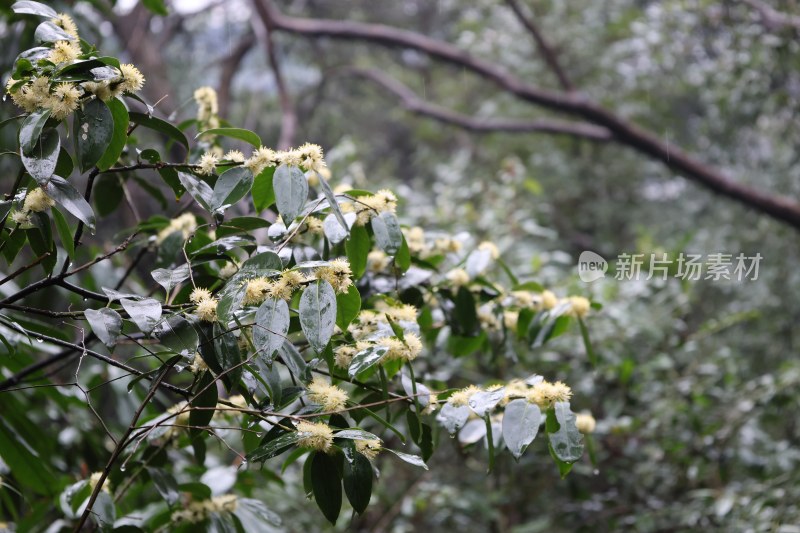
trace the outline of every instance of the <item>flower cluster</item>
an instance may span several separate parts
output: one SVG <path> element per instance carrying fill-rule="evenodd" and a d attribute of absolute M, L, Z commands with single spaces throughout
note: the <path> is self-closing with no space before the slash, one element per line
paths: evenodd
<path fill-rule="evenodd" d="M 347 368 L 350 364 L 354 355 L 358 352 L 372 348 L 379 347 L 386 349 L 382 361 L 387 362 L 398 360 L 407 362 L 413 360 L 419 356 L 423 348 L 416 319 L 418 310 L 413 305 L 390 305 L 385 302 L 377 302 L 376 311 L 368 310 L 361 311 L 354 324 L 350 326 L 349 330 L 356 342 L 355 347 L 343 345 L 335 349 L 335 364 L 341 368 Z M 397 337 L 389 322 L 394 322 L 403 329 L 403 339 Z"/>
<path fill-rule="evenodd" d="M 11 213 L 11 221 L 23 227 L 28 227 L 31 223 L 30 214 L 37 212 L 44 212 L 55 205 L 55 201 L 47 195 L 43 189 L 39 188 L 35 188 L 27 192 L 23 205 L 21 210 Z"/>
<path fill-rule="evenodd" d="M 366 457 L 371 461 L 375 459 L 382 449 L 382 443 L 380 439 L 360 439 L 354 441 L 356 451 Z"/>
<path fill-rule="evenodd" d="M 192 501 L 188 503 L 184 509 L 178 510 L 172 514 L 171 518 L 174 523 L 191 523 L 193 524 L 203 522 L 213 514 L 217 514 L 225 512 L 235 512 L 238 504 L 237 497 L 231 494 L 228 494 L 201 501 Z"/>
<path fill-rule="evenodd" d="M 575 423 L 578 430 L 579 431 L 584 434 L 589 434 L 594 432 L 596 428 L 596 420 L 591 414 L 587 413 L 580 413 L 576 415 L 576 419 Z"/>
<path fill-rule="evenodd" d="M 291 166 L 299 167 L 307 171 L 320 171 L 326 168 L 324 160 L 323 150 L 319 145 L 307 143 L 297 148 L 283 151 L 276 151 L 266 147 L 262 146 L 253 151 L 251 157 L 243 160 L 243 165 L 250 170 L 255 175 L 259 174 L 265 169 L 283 164 Z"/>
<path fill-rule="evenodd" d="M 348 202 L 341 202 L 339 205 L 343 213 L 355 213 L 357 216 L 355 223 L 358 226 L 364 226 L 374 217 L 384 212 L 396 213 L 397 203 L 397 197 L 393 192 L 387 189 L 383 189 L 373 195 L 356 197 Z"/>
<path fill-rule="evenodd" d="M 318 451 L 329 452 L 333 442 L 333 431 L 331 427 L 322 422 L 317 422 L 299 421 L 296 425 L 300 437 L 298 441 L 298 446 Z"/>
<path fill-rule="evenodd" d="M 159 232 L 156 238 L 156 242 L 159 244 L 161 243 L 174 232 L 181 232 L 184 239 L 188 239 L 197 228 L 197 224 L 195 216 L 191 213 L 185 213 L 171 220 L 169 224 Z"/>
<path fill-rule="evenodd" d="M 307 395 L 310 401 L 321 406 L 322 410 L 326 412 L 338 412 L 344 409 L 348 400 L 348 394 L 338 386 L 332 385 L 323 379 L 315 378 L 307 387 Z"/>
<path fill-rule="evenodd" d="M 197 120 L 200 126 L 198 127 L 202 130 L 219 127 L 217 92 L 212 87 L 205 86 L 196 89 L 193 95 L 198 108 L 197 115 Z"/>
<path fill-rule="evenodd" d="M 88 483 L 91 490 L 94 491 L 102 476 L 102 472 L 98 471 L 91 474 L 88 480 Z M 105 492 L 110 494 L 110 483 L 108 479 L 105 479 L 104 483 L 101 489 L 101 491 Z"/>

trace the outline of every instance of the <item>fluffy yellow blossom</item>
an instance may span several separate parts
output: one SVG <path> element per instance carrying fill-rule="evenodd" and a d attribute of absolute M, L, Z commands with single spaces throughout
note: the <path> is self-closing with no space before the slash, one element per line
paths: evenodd
<path fill-rule="evenodd" d="M 462 243 L 458 240 L 447 237 L 441 237 L 434 240 L 434 248 L 437 253 L 442 253 L 442 254 L 459 252 L 462 248 Z"/>
<path fill-rule="evenodd" d="M 229 150 L 223 157 L 223 159 L 234 162 L 241 163 L 245 162 L 245 156 L 241 151 L 237 150 Z"/>
<path fill-rule="evenodd" d="M 174 512 L 171 516 L 171 520 L 175 523 L 199 523 L 205 521 L 213 514 L 217 514 L 225 512 L 231 513 L 235 512 L 238 506 L 237 496 L 228 494 L 220 496 L 207 500 L 190 502 L 183 508 Z"/>
<path fill-rule="evenodd" d="M 590 309 L 590 301 L 584 297 L 576 296 L 572 296 L 566 299 L 570 306 L 569 310 L 567 312 L 568 315 L 574 317 L 581 318 L 585 317 L 588 313 Z"/>
<path fill-rule="evenodd" d="M 202 357 L 199 352 L 195 352 L 192 362 L 189 368 L 193 374 L 199 374 L 208 370 L 208 366 Z"/>
<path fill-rule="evenodd" d="M 135 66 L 131 64 L 121 64 L 120 69 L 122 80 L 119 84 L 118 89 L 120 92 L 135 93 L 139 91 L 143 88 L 145 82 L 145 78 Z"/>
<path fill-rule="evenodd" d="M 81 93 L 75 85 L 70 83 L 62 83 L 57 85 L 53 93 L 42 105 L 51 109 L 51 117 L 57 120 L 63 120 L 77 109 L 78 103 Z"/>
<path fill-rule="evenodd" d="M 528 392 L 526 396 L 529 402 L 537 405 L 543 410 L 549 409 L 556 402 L 568 402 L 572 395 L 571 388 L 559 381 L 554 383 L 546 381 L 541 381 L 533 386 Z"/>
<path fill-rule="evenodd" d="M 7 94 L 11 96 L 13 103 L 27 112 L 33 111 L 37 106 L 27 100 L 28 93 L 24 90 L 25 85 L 18 86 L 15 91 L 11 89 L 21 80 L 16 80 L 12 78 L 8 78 L 5 89 Z"/>
<path fill-rule="evenodd" d="M 483 391 L 479 386 L 471 385 L 467 387 L 456 392 L 448 398 L 448 403 L 456 407 L 464 406 L 468 405 L 469 400 L 473 394 Z"/>
<path fill-rule="evenodd" d="M 32 224 L 28 211 L 13 211 L 10 216 L 11 220 L 16 224 L 25 229 Z"/>
<path fill-rule="evenodd" d="M 374 250 L 368 253 L 367 261 L 368 267 L 370 271 L 378 273 L 383 271 L 390 265 L 391 261 L 390 257 L 386 253 L 381 250 Z"/>
<path fill-rule="evenodd" d="M 319 171 L 326 167 L 323 157 L 323 150 L 319 145 L 307 143 L 296 149 L 300 158 L 300 165 L 307 170 Z"/>
<path fill-rule="evenodd" d="M 162 242 L 170 235 L 175 232 L 181 232 L 185 240 L 196 230 L 197 226 L 196 220 L 194 215 L 190 213 L 185 213 L 171 220 L 169 225 L 160 231 L 157 237 L 156 242 L 160 244 Z"/>
<path fill-rule="evenodd" d="M 220 279 L 227 279 L 231 277 L 238 272 L 239 268 L 235 262 L 228 262 L 220 269 L 219 274 Z"/>
<path fill-rule="evenodd" d="M 198 110 L 197 119 L 201 124 L 206 125 L 214 117 L 218 114 L 218 102 L 216 90 L 208 86 L 204 86 L 195 90 L 193 95 L 195 101 L 198 106 Z"/>
<path fill-rule="evenodd" d="M 301 421 L 296 424 L 297 430 L 301 435 L 298 441 L 298 446 L 324 452 L 329 451 L 333 442 L 333 432 L 330 426 L 321 422 L 315 423 L 313 422 Z"/>
<path fill-rule="evenodd" d="M 324 235 L 324 230 L 323 221 L 316 217 L 308 217 L 306 221 L 307 230 L 310 234 L 315 235 Z"/>
<path fill-rule="evenodd" d="M 492 259 L 496 260 L 500 257 L 500 253 L 498 248 L 494 243 L 487 241 L 481 242 L 478 247 L 478 250 L 483 251 L 488 251 Z"/>
<path fill-rule="evenodd" d="M 394 320 L 403 321 L 416 321 L 418 310 L 415 306 L 408 304 L 394 305 L 390 305 L 384 301 L 379 301 L 376 305 L 377 310 L 387 315 Z"/>
<path fill-rule="evenodd" d="M 354 440 L 356 451 L 366 457 L 371 461 L 375 459 L 382 449 L 382 443 L 380 439 L 368 439 L 360 440 Z"/>
<path fill-rule="evenodd" d="M 521 291 L 511 291 L 509 298 L 509 305 L 524 308 L 532 308 L 537 303 L 537 297 L 529 291 L 519 290 Z M 542 300 L 539 297 L 538 300 Z"/>
<path fill-rule="evenodd" d="M 554 308 L 558 303 L 558 299 L 554 293 L 548 290 L 546 290 L 541 293 L 542 302 L 541 304 L 543 309 L 548 310 Z"/>
<path fill-rule="evenodd" d="M 512 380 L 505 385 L 504 397 L 499 404 L 503 406 L 514 399 L 521 398 L 526 398 L 529 390 L 528 384 L 521 380 Z"/>
<path fill-rule="evenodd" d="M 217 314 L 216 314 L 218 303 L 217 299 L 205 299 L 198 302 L 195 313 L 200 320 L 206 322 L 213 322 L 217 320 Z"/>
<path fill-rule="evenodd" d="M 108 101 L 115 97 L 117 93 L 112 89 L 109 81 L 107 80 L 97 82 L 85 82 L 81 85 L 86 92 L 93 94 L 102 101 Z"/>
<path fill-rule="evenodd" d="M 344 369 L 348 369 L 353 357 L 357 352 L 355 348 L 347 345 L 342 345 L 334 350 L 335 357 L 334 361 L 336 366 L 340 368 Z"/>
<path fill-rule="evenodd" d="M 386 212 L 396 213 L 397 204 L 397 198 L 393 192 L 387 189 L 382 189 L 373 195 L 362 199 L 363 202 L 379 213 Z"/>
<path fill-rule="evenodd" d="M 445 276 L 445 277 L 450 283 L 456 287 L 459 287 L 468 284 L 470 280 L 470 277 L 466 270 L 462 268 L 456 268 L 449 271 Z"/>
<path fill-rule="evenodd" d="M 500 329 L 500 322 L 497 317 L 489 306 L 481 306 L 477 311 L 477 316 L 482 327 L 489 331 L 496 331 Z"/>
<path fill-rule="evenodd" d="M 349 262 L 345 259 L 339 258 L 330 261 L 328 265 L 317 268 L 315 272 L 316 278 L 327 281 L 337 293 L 346 293 L 353 283 L 351 277 L 352 273 Z"/>
<path fill-rule="evenodd" d="M 57 64 L 77 59 L 81 52 L 79 45 L 74 41 L 56 41 L 52 50 L 48 56 L 48 60 L 55 64 Z"/>
<path fill-rule="evenodd" d="M 50 20 L 53 24 L 62 29 L 68 34 L 76 38 L 79 36 L 77 27 L 72 18 L 68 14 L 59 13 L 56 17 Z"/>
<path fill-rule="evenodd" d="M 40 188 L 35 188 L 27 193 L 24 201 L 23 208 L 24 211 L 37 212 L 43 212 L 55 205 L 55 201 L 51 198 Z"/>
<path fill-rule="evenodd" d="M 307 395 L 310 401 L 321 406 L 324 412 L 338 412 L 344 409 L 348 400 L 348 393 L 336 385 L 332 385 L 323 379 L 319 378 L 315 378 L 307 387 L 308 392 Z"/>
<path fill-rule="evenodd" d="M 505 327 L 513 332 L 516 331 L 519 317 L 519 312 L 507 310 L 503 312 L 503 322 Z"/>
<path fill-rule="evenodd" d="M 423 254 L 427 249 L 425 234 L 423 228 L 416 226 L 406 230 L 403 230 L 409 250 L 412 254 L 419 255 Z"/>
<path fill-rule="evenodd" d="M 589 434 L 594 432 L 596 427 L 596 421 L 594 417 L 590 414 L 586 413 L 581 413 L 576 415 L 576 419 L 575 423 L 578 430 L 579 431 L 584 434 Z"/>
<path fill-rule="evenodd" d="M 196 287 L 190 294 L 189 299 L 191 302 L 196 304 L 204 300 L 207 300 L 212 298 L 211 292 L 207 288 Z"/>
<path fill-rule="evenodd" d="M 289 270 L 285 270 L 278 279 L 271 284 L 268 293 L 269 297 L 276 299 L 290 300 L 295 289 L 299 287 L 305 280 L 304 276 L 299 272 Z"/>
<path fill-rule="evenodd" d="M 219 161 L 218 157 L 213 153 L 209 152 L 205 152 L 201 157 L 198 163 L 199 168 L 198 173 L 204 175 L 209 175 L 213 174 Z"/>
<path fill-rule="evenodd" d="M 96 487 L 100 480 L 102 476 L 102 472 L 98 472 L 91 473 L 91 475 L 88 481 L 91 490 L 93 491 Z M 101 491 L 108 493 L 110 493 L 110 483 L 107 477 L 104 481 Z"/>
<path fill-rule="evenodd" d="M 277 164 L 278 160 L 276 152 L 269 148 L 262 146 L 252 152 L 252 156 L 244 162 L 244 166 L 250 170 L 254 175 L 258 175 L 260 173 L 266 168 L 274 166 Z"/>
<path fill-rule="evenodd" d="M 6 90 L 11 96 L 13 102 L 27 112 L 32 112 L 50 100 L 50 79 L 44 75 L 34 79 L 30 82 L 18 87 L 16 91 L 12 92 L 12 86 L 16 84 L 20 80 L 9 79 L 6 86 Z"/>
<path fill-rule="evenodd" d="M 272 283 L 267 279 L 263 277 L 258 277 L 247 282 L 245 293 L 243 300 L 243 305 L 257 305 L 261 303 L 266 299 L 267 295 L 271 288 Z"/>

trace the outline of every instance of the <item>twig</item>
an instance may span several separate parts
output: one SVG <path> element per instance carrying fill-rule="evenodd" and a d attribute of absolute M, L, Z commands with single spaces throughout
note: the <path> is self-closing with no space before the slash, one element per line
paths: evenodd
<path fill-rule="evenodd" d="M 36 258 L 33 262 L 18 269 L 1 280 L 0 281 L 0 286 L 20 275 L 26 271 L 36 266 L 42 261 L 51 255 L 50 252 L 47 252 Z"/>

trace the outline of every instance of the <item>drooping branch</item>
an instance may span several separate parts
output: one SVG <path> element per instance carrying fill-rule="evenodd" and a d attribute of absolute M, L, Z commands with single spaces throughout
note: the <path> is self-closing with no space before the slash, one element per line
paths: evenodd
<path fill-rule="evenodd" d="M 612 133 L 614 140 L 662 163 L 675 172 L 717 193 L 737 201 L 761 213 L 800 229 L 800 204 L 790 199 L 769 194 L 737 182 L 721 171 L 708 165 L 652 133 L 615 114 L 578 93 L 560 93 L 549 91 L 527 83 L 492 62 L 474 57 L 451 44 L 413 32 L 384 25 L 322 19 L 305 19 L 286 16 L 280 13 L 266 0 L 253 0 L 268 27 L 275 29 L 316 38 L 323 37 L 375 43 L 387 46 L 413 49 L 480 75 L 521 100 L 556 111 L 572 115 L 607 129 Z"/>
<path fill-rule="evenodd" d="M 497 119 L 479 118 L 468 116 L 422 100 L 407 86 L 377 70 L 350 67 L 338 69 L 336 73 L 349 74 L 368 79 L 397 97 L 404 108 L 413 113 L 479 133 L 506 132 L 536 132 L 552 134 L 561 134 L 584 138 L 596 141 L 607 141 L 612 139 L 611 133 L 604 128 L 589 124 L 550 119 L 533 119 L 529 120 L 501 118 Z"/>
<path fill-rule="evenodd" d="M 281 108 L 281 129 L 277 149 L 284 150 L 290 148 L 293 144 L 297 128 L 297 116 L 291 96 L 287 88 L 277 57 L 273 35 L 273 27 L 268 23 L 269 15 L 264 4 L 257 0 L 253 0 L 254 5 L 263 25 L 262 40 L 266 50 L 267 58 L 274 76 Z"/>
<path fill-rule="evenodd" d="M 544 37 L 532 20 L 526 16 L 517 0 L 505 0 L 519 21 L 532 36 L 542 57 L 558 79 L 563 89 L 570 92 L 575 90 L 574 86 L 559 62 L 556 52 Z"/>

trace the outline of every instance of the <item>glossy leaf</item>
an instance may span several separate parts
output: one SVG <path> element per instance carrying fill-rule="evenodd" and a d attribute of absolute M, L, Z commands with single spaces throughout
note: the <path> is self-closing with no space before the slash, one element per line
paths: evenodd
<path fill-rule="evenodd" d="M 571 412 L 569 402 L 556 402 L 553 408 L 547 411 L 546 427 L 552 452 L 558 459 L 566 463 L 573 463 L 579 460 L 583 453 L 583 438 L 576 426 L 576 415 Z"/>
<path fill-rule="evenodd" d="M 259 148 L 262 144 L 260 137 L 252 131 L 239 128 L 226 127 L 224 128 L 216 128 L 205 130 L 196 135 L 195 139 L 199 139 L 206 135 L 218 135 L 241 140 L 251 145 L 256 148 Z"/>
<path fill-rule="evenodd" d="M 188 140 L 180 130 L 168 122 L 147 114 L 136 112 L 129 112 L 130 121 L 163 134 L 182 145 L 188 150 L 189 146 Z"/>
<path fill-rule="evenodd" d="M 542 418 L 542 414 L 539 407 L 522 398 L 518 398 L 509 402 L 505 408 L 502 423 L 502 432 L 503 438 L 511 454 L 518 460 L 537 435 Z"/>
<path fill-rule="evenodd" d="M 285 342 L 290 323 L 290 318 L 288 305 L 284 300 L 267 298 L 260 306 L 257 311 L 253 328 L 253 341 L 258 352 L 268 364 L 271 364 L 274 354 Z"/>
<path fill-rule="evenodd" d="M 397 218 L 392 212 L 384 212 L 373 218 L 371 222 L 377 245 L 389 255 L 394 255 L 399 251 L 403 241 L 403 235 Z"/>
<path fill-rule="evenodd" d="M 361 296 L 356 286 L 351 284 L 346 293 L 340 293 L 336 295 L 336 325 L 343 331 L 347 330 L 348 325 L 357 317 L 361 309 Z"/>
<path fill-rule="evenodd" d="M 127 133 L 129 125 L 129 114 L 124 104 L 118 98 L 114 98 L 105 103 L 109 109 L 113 123 L 113 128 L 111 138 L 107 148 L 100 159 L 97 163 L 98 168 L 105 170 L 112 167 L 117 162 L 125 147 L 127 140 Z"/>
<path fill-rule="evenodd" d="M 150 333 L 161 319 L 162 311 L 162 305 L 156 300 L 151 298 L 147 298 L 140 300 L 134 300 L 123 298 L 119 302 L 140 330 L 145 333 Z"/>
<path fill-rule="evenodd" d="M 14 12 L 18 14 L 29 14 L 36 15 L 48 18 L 54 18 L 57 16 L 57 12 L 50 7 L 39 2 L 26 0 L 22 0 L 14 3 L 11 7 Z"/>
<path fill-rule="evenodd" d="M 342 502 L 342 485 L 340 473 L 333 458 L 326 453 L 316 452 L 307 459 L 311 462 L 310 472 L 314 498 L 323 514 L 331 524 L 335 524 L 340 513 Z"/>
<path fill-rule="evenodd" d="M 105 345 L 110 348 L 115 345 L 120 334 L 122 326 L 122 319 L 118 313 L 112 309 L 105 307 L 97 310 L 87 309 L 85 312 L 85 316 L 92 330 Z"/>
<path fill-rule="evenodd" d="M 95 166 L 110 146 L 114 133 L 114 119 L 108 106 L 101 99 L 92 99 L 76 111 L 73 122 L 73 133 L 77 157 L 80 170 L 84 172 Z"/>
<path fill-rule="evenodd" d="M 260 212 L 266 209 L 275 203 L 275 194 L 273 184 L 274 175 L 275 171 L 275 167 L 267 167 L 254 178 L 254 183 L 252 189 L 252 196 L 256 212 Z"/>
<path fill-rule="evenodd" d="M 366 228 L 362 226 L 354 226 L 351 231 L 350 237 L 346 242 L 346 249 L 347 255 L 354 278 L 359 279 L 363 276 L 366 270 L 368 255 L 372 246 L 371 240 L 368 232 Z"/>
<path fill-rule="evenodd" d="M 309 190 L 307 181 L 303 173 L 299 168 L 285 165 L 281 165 L 275 171 L 273 179 L 273 186 L 278 210 L 284 222 L 287 226 L 301 213 L 307 199 Z"/>
<path fill-rule="evenodd" d="M 68 182 L 59 176 L 53 175 L 45 188 L 46 193 L 54 200 L 82 222 L 94 233 L 95 228 L 95 217 L 92 208 L 79 192 Z"/>
<path fill-rule="evenodd" d="M 336 295 L 331 285 L 326 280 L 319 280 L 308 285 L 301 295 L 299 307 L 300 323 L 304 333 L 314 351 L 319 354 L 324 350 L 333 334 L 336 317 Z"/>
<path fill-rule="evenodd" d="M 171 293 L 172 289 L 189 278 L 190 274 L 190 268 L 188 263 L 174 269 L 164 269 L 164 268 L 153 270 L 151 275 L 155 281 L 165 289 L 167 296 Z"/>
<path fill-rule="evenodd" d="M 209 207 L 213 212 L 222 211 L 227 207 L 239 201 L 251 190 L 254 178 L 250 170 L 243 167 L 234 167 L 221 174 L 217 180 L 211 197 L 209 203 Z"/>
<path fill-rule="evenodd" d="M 343 485 L 346 496 L 356 513 L 361 514 L 365 511 L 371 498 L 373 477 L 372 465 L 366 457 L 360 453 L 354 452 L 352 461 L 348 460 L 344 461 L 343 475 Z"/>
<path fill-rule="evenodd" d="M 381 362 L 388 351 L 387 347 L 379 345 L 371 346 L 357 353 L 353 358 L 348 369 L 348 373 L 352 378 Z"/>
<path fill-rule="evenodd" d="M 54 174 L 60 154 L 60 138 L 58 132 L 54 129 L 43 130 L 38 142 L 31 151 L 26 153 L 23 149 L 21 156 L 21 160 L 25 168 L 32 177 L 41 185 L 45 184 Z"/>
<path fill-rule="evenodd" d="M 51 115 L 51 109 L 38 109 L 27 116 L 20 127 L 19 138 L 20 146 L 23 154 L 32 154 L 34 148 L 38 142 L 40 136 L 45 124 Z"/>

